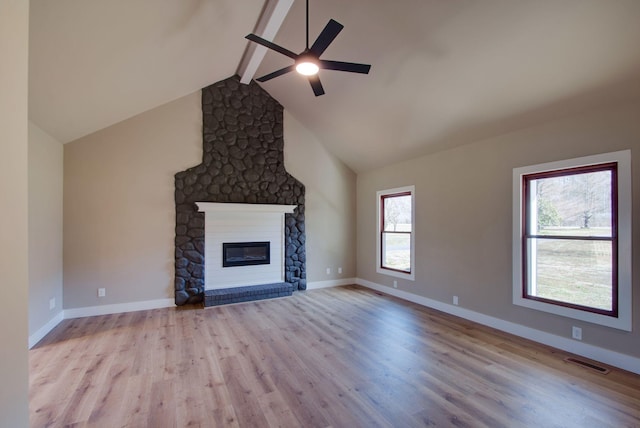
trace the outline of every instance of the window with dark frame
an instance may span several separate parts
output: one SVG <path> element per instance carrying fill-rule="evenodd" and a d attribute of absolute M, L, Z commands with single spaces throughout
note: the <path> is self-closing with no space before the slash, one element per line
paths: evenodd
<path fill-rule="evenodd" d="M 607 163 L 528 174 L 523 176 L 522 267 L 522 294 L 523 298 L 613 317 L 618 317 L 618 269 L 617 162 Z"/>
<path fill-rule="evenodd" d="M 412 191 L 402 191 L 404 192 L 384 194 L 380 196 L 380 268 L 401 273 L 411 274 L 412 257 L 411 252 L 413 235 L 412 214 Z"/>

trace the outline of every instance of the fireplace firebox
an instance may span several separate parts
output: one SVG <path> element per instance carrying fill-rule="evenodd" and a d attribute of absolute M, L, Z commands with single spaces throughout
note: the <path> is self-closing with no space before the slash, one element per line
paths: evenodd
<path fill-rule="evenodd" d="M 270 264 L 270 242 L 266 241 L 267 242 L 245 242 L 223 243 L 223 267 L 231 267 L 257 265 Z"/>

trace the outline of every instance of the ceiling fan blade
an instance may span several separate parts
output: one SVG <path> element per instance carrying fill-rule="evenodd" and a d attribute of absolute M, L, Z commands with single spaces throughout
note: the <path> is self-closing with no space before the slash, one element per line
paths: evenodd
<path fill-rule="evenodd" d="M 318 74 L 310 76 L 309 75 L 308 79 L 310 83 L 316 97 L 325 94 L 325 92 L 321 83 Z"/>
<path fill-rule="evenodd" d="M 295 60 L 297 59 L 298 55 L 291 51 L 262 38 L 254 34 L 248 34 L 245 38 L 275 51 L 291 58 Z"/>
<path fill-rule="evenodd" d="M 368 74 L 372 65 L 367 64 L 363 64 L 347 62 L 324 60 L 320 60 L 320 68 L 323 69 L 342 71 L 355 73 Z"/>
<path fill-rule="evenodd" d="M 292 71 L 295 69 L 295 64 L 288 66 L 263 76 L 256 79 L 259 82 L 264 82 Z"/>
<path fill-rule="evenodd" d="M 322 54 L 332 42 L 344 27 L 343 25 L 332 19 L 329 21 L 313 44 L 309 50 L 317 56 L 319 56 Z"/>

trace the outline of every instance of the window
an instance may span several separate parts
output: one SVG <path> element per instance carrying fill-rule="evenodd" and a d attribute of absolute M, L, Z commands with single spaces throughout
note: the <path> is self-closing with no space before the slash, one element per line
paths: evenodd
<path fill-rule="evenodd" d="M 406 279 L 414 280 L 415 276 L 414 271 L 414 186 L 398 188 L 377 192 L 378 209 L 377 272 Z"/>
<path fill-rule="evenodd" d="M 514 304 L 626 330 L 631 329 L 631 276 L 630 153 L 626 151 L 514 169 L 514 231 Z"/>

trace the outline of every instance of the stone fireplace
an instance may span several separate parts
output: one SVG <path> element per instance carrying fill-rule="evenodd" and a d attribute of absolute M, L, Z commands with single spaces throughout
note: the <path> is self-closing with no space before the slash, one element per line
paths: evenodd
<path fill-rule="evenodd" d="M 207 252 L 216 250 L 205 245 L 205 212 L 200 212 L 197 203 L 210 203 L 230 209 L 235 205 L 256 206 L 259 210 L 269 206 L 292 206 L 282 213 L 282 233 L 280 249 L 282 256 L 282 282 L 293 290 L 306 289 L 306 266 L 304 212 L 304 186 L 284 169 L 283 107 L 253 81 L 248 85 L 239 84 L 239 77 L 235 76 L 202 89 L 203 133 L 203 163 L 175 174 L 176 231 L 175 242 L 175 303 L 179 305 L 202 302 L 205 294 L 205 283 L 225 283 L 229 287 L 239 286 L 230 279 L 208 271 L 206 260 Z M 254 237 L 231 237 L 225 242 L 263 242 L 268 240 Z M 268 276 L 259 281 L 263 284 L 276 277 Z M 274 254 L 274 242 L 270 239 L 270 255 Z M 228 272 L 238 268 L 226 268 Z"/>

